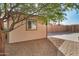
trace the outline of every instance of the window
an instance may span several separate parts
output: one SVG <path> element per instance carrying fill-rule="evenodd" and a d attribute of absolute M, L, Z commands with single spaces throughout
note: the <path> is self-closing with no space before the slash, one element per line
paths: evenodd
<path fill-rule="evenodd" d="M 36 30 L 37 28 L 37 21 L 33 19 L 28 19 L 30 20 L 26 20 L 26 30 Z"/>

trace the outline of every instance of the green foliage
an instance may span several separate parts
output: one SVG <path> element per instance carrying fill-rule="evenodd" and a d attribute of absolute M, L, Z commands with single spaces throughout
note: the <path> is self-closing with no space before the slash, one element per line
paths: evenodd
<path fill-rule="evenodd" d="M 56 22 L 61 22 L 65 19 L 67 18 L 65 17 L 66 15 L 65 11 L 70 11 L 74 9 L 75 10 L 78 12 L 79 12 L 79 4 L 77 3 L 38 3 L 40 4 L 32 3 L 0 3 L 0 19 L 1 17 L 4 21 L 6 19 L 8 22 L 9 17 L 14 17 L 12 13 L 13 12 L 19 12 L 23 14 L 29 16 L 25 19 L 28 19 L 30 16 L 35 15 L 39 16 L 38 19 L 39 17 L 39 21 L 41 21 L 45 24 L 47 25 L 50 21 L 50 20 Z M 16 21 L 18 22 L 13 23 L 14 25 L 19 22 L 21 21 Z M 6 17 L 5 15 L 6 13 Z M 22 20 L 24 20 L 23 18 Z"/>

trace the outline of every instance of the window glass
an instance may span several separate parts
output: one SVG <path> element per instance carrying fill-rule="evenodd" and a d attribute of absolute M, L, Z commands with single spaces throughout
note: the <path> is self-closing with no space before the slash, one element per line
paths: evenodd
<path fill-rule="evenodd" d="M 37 26 L 36 23 L 36 21 L 31 19 L 32 20 L 27 20 L 26 26 L 27 28 L 27 30 L 35 30 Z"/>

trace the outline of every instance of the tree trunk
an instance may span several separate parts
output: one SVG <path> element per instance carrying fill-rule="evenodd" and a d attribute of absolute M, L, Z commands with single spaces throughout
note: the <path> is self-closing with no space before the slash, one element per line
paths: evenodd
<path fill-rule="evenodd" d="M 46 24 L 46 38 L 47 40 L 48 32 L 48 28 Z"/>
<path fill-rule="evenodd" d="M 48 39 L 48 38 L 47 35 L 48 37 L 48 32 L 47 21 L 46 22 L 46 39 Z"/>
<path fill-rule="evenodd" d="M 4 33 L 2 31 L 2 22 L 0 20 L 0 54 L 1 56 L 5 55 L 5 49 L 4 51 L 5 47 L 4 44 L 5 46 L 4 42 L 4 38 L 3 40 L 4 36 Z"/>

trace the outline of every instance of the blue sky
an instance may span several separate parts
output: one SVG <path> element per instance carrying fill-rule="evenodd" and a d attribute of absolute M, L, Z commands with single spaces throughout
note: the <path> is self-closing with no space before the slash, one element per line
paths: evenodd
<path fill-rule="evenodd" d="M 66 19 L 67 17 L 67 20 L 65 20 L 61 23 L 66 25 L 75 24 L 79 24 L 79 13 L 77 13 L 74 9 L 73 11 L 69 11 L 65 12 L 67 13 Z"/>

